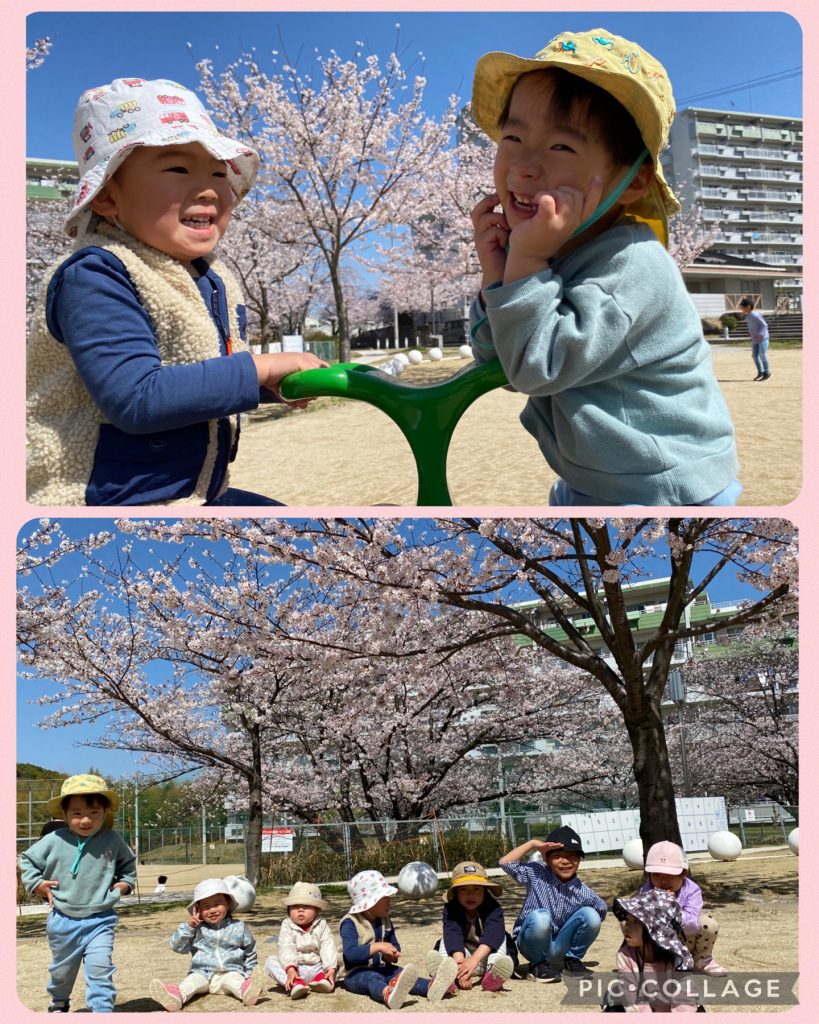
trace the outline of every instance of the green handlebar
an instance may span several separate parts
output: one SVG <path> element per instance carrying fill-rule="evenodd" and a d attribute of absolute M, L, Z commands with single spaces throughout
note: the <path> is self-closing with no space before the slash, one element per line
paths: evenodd
<path fill-rule="evenodd" d="M 469 366 L 441 382 L 422 386 L 406 384 L 372 366 L 355 363 L 346 363 L 294 373 L 283 379 L 280 385 L 281 396 L 288 400 L 329 396 L 355 399 L 369 403 L 387 414 L 400 429 L 410 445 L 418 475 L 417 506 L 452 506 L 452 501 L 447 484 L 446 467 L 449 445 L 456 425 L 468 407 L 478 398 L 489 391 L 508 384 L 500 362 L 495 361 Z"/>

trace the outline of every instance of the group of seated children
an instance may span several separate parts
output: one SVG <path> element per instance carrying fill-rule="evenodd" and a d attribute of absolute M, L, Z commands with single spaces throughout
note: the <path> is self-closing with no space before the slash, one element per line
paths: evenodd
<path fill-rule="evenodd" d="M 526 889 L 523 906 L 509 935 L 498 898 L 504 890 L 476 861 L 457 864 L 444 897 L 441 936 L 426 957 L 427 979 L 412 962 L 399 966 L 401 947 L 388 911 L 396 889 L 376 870 L 360 871 L 347 883 L 352 905 L 339 924 L 344 972 L 340 980 L 336 943 L 324 914 L 327 905 L 316 885 L 297 881 L 282 902 L 287 912 L 280 929 L 277 954 L 266 959 L 265 971 L 291 999 L 332 992 L 338 986 L 394 1009 L 414 995 L 432 1002 L 474 987 L 497 993 L 518 970 L 518 952 L 528 961 L 528 977 L 539 982 L 557 982 L 565 975 L 590 974 L 583 960 L 608 910 L 603 899 L 576 877 L 583 851 L 578 833 L 563 825 L 543 840 L 533 838 L 500 858 L 500 867 Z M 113 950 L 116 902 L 135 885 L 135 858 L 112 825 L 119 798 L 98 776 L 82 775 L 66 779 L 51 811 L 63 815 L 64 825 L 47 834 L 20 856 L 21 883 L 50 903 L 47 932 L 53 959 L 49 969 L 50 1012 L 68 1012 L 70 995 L 81 965 L 85 970 L 87 1006 L 94 1012 L 111 1012 L 115 1001 Z M 618 1000 L 608 999 L 606 1009 L 697 1010 L 695 999 L 657 997 L 648 1001 L 636 979 L 679 970 L 726 974 L 711 955 L 718 928 L 712 916 L 702 913 L 702 892 L 690 877 L 682 848 L 662 841 L 651 847 L 646 858 L 646 880 L 635 897 L 615 900 L 613 910 L 622 925 L 624 939 L 617 955 L 617 970 L 624 980 Z M 168 1011 L 178 1010 L 196 995 L 215 991 L 231 995 L 247 1006 L 255 1006 L 264 985 L 256 973 L 256 943 L 249 927 L 233 915 L 239 903 L 227 879 L 210 878 L 197 885 L 185 920 L 170 937 L 171 949 L 192 956 L 187 975 L 176 985 L 153 979 L 149 994 Z"/>

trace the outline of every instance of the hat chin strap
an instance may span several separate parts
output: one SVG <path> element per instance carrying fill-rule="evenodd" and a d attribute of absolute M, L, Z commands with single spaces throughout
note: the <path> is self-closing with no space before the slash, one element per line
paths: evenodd
<path fill-rule="evenodd" d="M 595 210 L 573 233 L 572 237 L 576 237 L 597 221 L 611 209 L 626 189 L 633 181 L 649 154 L 647 148 L 644 148 L 618 185 L 614 189 L 598 206 Z"/>

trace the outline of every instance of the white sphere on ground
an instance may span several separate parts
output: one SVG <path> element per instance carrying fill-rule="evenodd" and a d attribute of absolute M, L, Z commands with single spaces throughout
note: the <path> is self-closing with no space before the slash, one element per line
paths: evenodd
<path fill-rule="evenodd" d="M 714 859 L 722 861 L 732 861 L 737 859 L 743 850 L 740 838 L 730 831 L 718 831 L 710 836 L 708 840 L 708 851 Z"/>
<path fill-rule="evenodd" d="M 422 362 L 423 356 L 421 352 L 416 350 L 412 350 L 408 352 L 407 357 L 410 363 L 414 364 L 418 364 Z"/>
<path fill-rule="evenodd" d="M 246 876 L 225 876 L 223 880 L 227 886 L 231 894 L 237 902 L 237 912 L 243 912 L 251 909 L 255 903 L 256 893 L 254 886 Z"/>
<path fill-rule="evenodd" d="M 462 357 L 467 358 L 472 357 L 473 353 L 471 346 L 467 344 L 459 346 L 458 352 Z"/>
<path fill-rule="evenodd" d="M 625 845 L 622 850 L 622 858 L 627 867 L 631 870 L 642 870 L 644 866 L 643 841 L 638 837 L 630 840 Z"/>
<path fill-rule="evenodd" d="M 394 357 L 396 361 L 401 363 L 404 368 L 409 364 L 409 359 L 406 353 L 400 352 Z"/>
<path fill-rule="evenodd" d="M 798 856 L 799 850 L 799 831 L 798 827 L 790 832 L 787 838 L 788 846 L 792 853 Z"/>
<path fill-rule="evenodd" d="M 433 895 L 438 891 L 439 883 L 437 874 L 432 866 L 425 862 L 416 861 L 407 863 L 400 871 L 397 878 L 397 886 L 402 895 L 415 899 L 419 899 Z"/>
<path fill-rule="evenodd" d="M 429 359 L 433 361 L 439 361 L 443 358 L 443 354 L 441 349 L 437 347 L 434 347 L 429 349 L 427 354 Z"/>
<path fill-rule="evenodd" d="M 544 859 L 541 853 L 536 850 L 529 856 L 528 861 L 529 862 L 541 863 L 542 864 L 544 863 Z"/>

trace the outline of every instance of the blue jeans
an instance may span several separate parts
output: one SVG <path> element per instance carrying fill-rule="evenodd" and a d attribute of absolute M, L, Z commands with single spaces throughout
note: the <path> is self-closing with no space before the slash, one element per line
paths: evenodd
<path fill-rule="evenodd" d="M 236 488 L 228 488 L 221 496 L 207 503 L 208 506 L 282 506 L 283 503 L 253 492 Z"/>
<path fill-rule="evenodd" d="M 592 506 L 611 505 L 612 503 L 582 493 L 575 490 L 559 477 L 552 486 L 549 497 L 549 506 L 581 506 L 585 505 Z M 717 494 L 704 501 L 695 504 L 701 506 L 735 505 L 744 487 L 738 480 L 734 480 Z M 646 507 L 633 503 L 629 503 L 620 507 Z"/>
<path fill-rule="evenodd" d="M 769 340 L 767 338 L 759 342 L 752 341 L 752 356 L 757 369 L 761 373 L 765 373 L 769 372 L 769 367 L 767 357 L 767 352 L 769 345 Z"/>
<path fill-rule="evenodd" d="M 547 962 L 556 967 L 562 965 L 564 957 L 568 956 L 581 960 L 600 931 L 602 918 L 592 907 L 582 907 L 567 919 L 555 936 L 552 931 L 552 923 L 549 911 L 542 909 L 530 912 L 525 918 L 516 936 L 518 949 L 532 965 Z"/>
<path fill-rule="evenodd" d="M 401 969 L 398 965 L 384 966 L 377 968 L 363 968 L 355 971 L 344 978 L 342 986 L 346 990 L 355 994 L 369 995 L 372 999 L 383 1005 L 383 990 L 395 974 L 400 973 Z M 410 990 L 411 995 L 426 997 L 430 982 L 426 979 L 419 978 Z"/>
<path fill-rule="evenodd" d="M 112 962 L 114 931 L 118 916 L 110 911 L 75 920 L 53 908 L 47 919 L 47 935 L 52 956 L 52 962 L 49 967 L 50 978 L 47 988 L 53 1002 L 65 1002 L 69 999 L 81 965 L 83 965 L 86 985 L 86 1005 L 92 1012 L 113 1012 L 116 991 L 112 980 L 115 968 Z"/>

